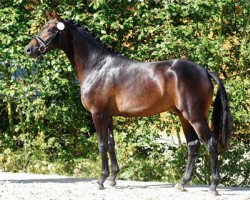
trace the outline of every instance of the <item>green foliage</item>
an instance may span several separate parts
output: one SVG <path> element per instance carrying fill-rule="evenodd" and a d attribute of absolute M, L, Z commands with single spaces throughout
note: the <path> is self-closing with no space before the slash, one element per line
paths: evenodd
<path fill-rule="evenodd" d="M 218 72 L 226 87 L 234 121 L 234 132 L 231 151 L 221 152 L 220 158 L 222 175 L 222 185 L 249 185 L 249 137 L 249 93 L 250 84 L 249 75 L 250 51 L 249 34 L 250 30 L 249 19 L 250 5 L 246 0 L 194 1 L 189 0 L 173 1 L 142 1 L 134 0 L 126 1 L 94 0 L 86 1 L 74 0 L 70 1 L 24 0 L 2 0 L 0 4 L 0 116 L 0 168 L 6 171 L 21 171 L 47 173 L 72 174 L 79 176 L 98 177 L 100 168 L 96 137 L 86 138 L 92 131 L 92 124 L 89 113 L 81 106 L 79 87 L 70 64 L 64 54 L 58 50 L 36 60 L 32 60 L 24 55 L 23 48 L 38 31 L 40 26 L 46 22 L 45 11 L 55 9 L 66 19 L 71 19 L 87 27 L 100 38 L 104 44 L 132 59 L 147 61 L 180 58 L 188 59 L 201 65 L 210 70 Z M 114 127 L 117 144 L 117 153 L 121 169 L 120 178 L 140 180 L 157 180 L 176 181 L 182 176 L 185 166 L 187 154 L 185 145 L 166 147 L 155 140 L 167 133 L 180 133 L 180 125 L 177 118 L 167 113 L 167 117 L 162 115 L 149 118 L 135 119 L 116 118 Z M 208 154 L 202 146 L 193 182 L 206 183 L 210 182 L 210 166 Z"/>
<path fill-rule="evenodd" d="M 226 186 L 249 186 L 250 164 L 250 151 L 249 138 L 248 134 L 241 134 L 236 137 L 232 139 L 231 146 L 230 150 L 224 151 L 219 152 L 219 160 L 221 180 L 220 183 Z M 166 168 L 168 169 L 165 175 L 165 179 L 169 182 L 173 182 L 180 179 L 184 170 L 185 170 L 186 162 L 185 158 L 187 157 L 186 145 L 183 144 L 177 147 L 170 146 L 168 149 L 170 156 L 170 160 L 168 160 Z M 192 180 L 192 183 L 199 184 L 210 184 L 211 180 L 210 163 L 210 159 L 208 154 L 204 146 L 202 145 L 199 151 L 199 154 L 196 163 Z"/>
<path fill-rule="evenodd" d="M 163 180 L 166 169 L 165 164 L 166 166 L 167 158 L 164 156 L 165 152 L 165 148 L 163 144 L 156 141 L 160 137 L 159 132 L 162 128 L 163 125 L 158 116 L 155 116 L 149 119 L 144 118 L 140 119 L 135 119 L 125 120 L 121 118 L 116 119 L 115 123 L 116 131 L 117 150 L 118 158 L 121 162 L 120 163 L 121 173 L 120 178 L 124 179 L 139 180 Z"/>

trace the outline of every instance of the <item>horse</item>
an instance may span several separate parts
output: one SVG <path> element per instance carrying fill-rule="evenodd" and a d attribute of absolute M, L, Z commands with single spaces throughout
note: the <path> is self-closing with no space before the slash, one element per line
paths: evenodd
<path fill-rule="evenodd" d="M 186 168 L 182 178 L 176 185 L 177 189 L 185 191 L 185 186 L 191 179 L 197 153 L 200 145 L 200 140 L 204 144 L 211 160 L 211 172 L 212 176 L 211 185 L 209 191 L 214 194 L 219 194 L 216 189 L 220 179 L 218 163 L 218 149 L 219 145 L 226 149 L 228 146 L 231 134 L 231 116 L 227 98 L 227 94 L 221 80 L 216 73 L 210 71 L 188 60 L 176 59 L 151 62 L 141 62 L 130 59 L 109 49 L 98 40 L 91 32 L 70 20 L 64 20 L 58 14 L 54 13 L 41 29 L 39 33 L 33 38 L 25 48 L 25 51 L 28 56 L 35 58 L 56 48 L 63 50 L 74 69 L 75 73 L 80 85 L 81 99 L 82 104 L 91 114 L 97 135 L 99 152 L 101 156 L 101 175 L 98 184 L 99 189 L 104 189 L 104 183 L 108 176 L 112 186 L 116 186 L 116 179 L 119 169 L 115 151 L 115 142 L 113 133 L 112 116 L 133 117 L 146 117 L 168 111 L 174 113 L 179 117 L 187 143 L 187 147 L 188 155 Z M 212 100 L 214 89 L 212 79 L 216 82 L 218 88 L 214 104 L 214 108 L 212 116 L 212 129 L 209 128 L 207 120 L 209 109 L 212 105 Z M 109 158 L 111 163 L 111 176 L 109 168 Z"/>

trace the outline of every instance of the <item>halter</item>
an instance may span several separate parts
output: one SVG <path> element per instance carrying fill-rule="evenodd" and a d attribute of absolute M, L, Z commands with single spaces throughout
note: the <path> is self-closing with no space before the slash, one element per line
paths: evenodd
<path fill-rule="evenodd" d="M 61 29 L 57 28 L 57 31 L 47 40 L 46 41 L 44 40 L 39 36 L 40 32 L 35 36 L 35 37 L 39 44 L 38 50 L 40 51 L 38 52 L 44 53 L 48 48 L 48 46 L 53 39 L 55 38 L 58 33 L 59 33 L 59 46 L 61 43 L 61 32 L 64 28 L 63 26 L 63 29 Z M 60 23 L 61 23 L 60 21 L 57 25 L 58 28 L 58 25 Z"/>

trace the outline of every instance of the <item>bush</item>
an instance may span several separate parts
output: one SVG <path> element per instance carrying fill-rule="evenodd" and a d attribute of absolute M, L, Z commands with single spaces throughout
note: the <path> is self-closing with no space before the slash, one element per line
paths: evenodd
<path fill-rule="evenodd" d="M 99 161 L 96 138 L 89 138 L 93 132 L 93 125 L 89 113 L 82 108 L 78 83 L 67 59 L 62 52 L 54 51 L 36 60 L 31 60 L 24 55 L 23 48 L 46 20 L 44 11 L 55 9 L 66 19 L 71 19 L 87 27 L 101 39 L 104 44 L 132 59 L 147 61 L 180 58 L 188 59 L 197 63 L 210 70 L 218 72 L 224 83 L 229 97 L 234 124 L 234 133 L 232 141 L 232 149 L 227 152 L 221 152 L 220 156 L 222 176 L 222 185 L 250 185 L 247 177 L 249 173 L 249 160 L 245 157 L 249 155 L 249 83 L 248 66 L 250 62 L 249 50 L 249 5 L 246 1 L 240 0 L 236 2 L 231 0 L 217 1 L 154 1 L 111 1 L 107 0 L 75 1 L 32 1 L 2 0 L 0 4 L 0 38 L 1 42 L 0 53 L 0 168 L 6 171 L 22 171 L 48 173 L 73 174 L 83 176 L 98 176 L 100 167 L 94 163 Z M 156 138 L 165 133 L 180 133 L 180 125 L 177 118 L 172 115 L 167 114 L 168 118 L 160 116 L 138 119 L 115 119 L 115 133 L 117 140 L 117 151 L 121 168 L 120 178 L 142 180 L 159 180 L 176 181 L 181 177 L 187 162 L 183 159 L 187 154 L 185 145 L 166 147 L 156 142 Z M 200 153 L 193 182 L 208 183 L 210 179 L 210 163 L 207 154 L 203 148 Z"/>

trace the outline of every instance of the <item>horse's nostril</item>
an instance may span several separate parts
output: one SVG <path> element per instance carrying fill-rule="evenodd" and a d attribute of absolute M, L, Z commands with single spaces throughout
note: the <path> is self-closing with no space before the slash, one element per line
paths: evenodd
<path fill-rule="evenodd" d="M 25 48 L 25 51 L 29 56 L 32 52 L 31 47 L 30 49 L 27 45 Z"/>

